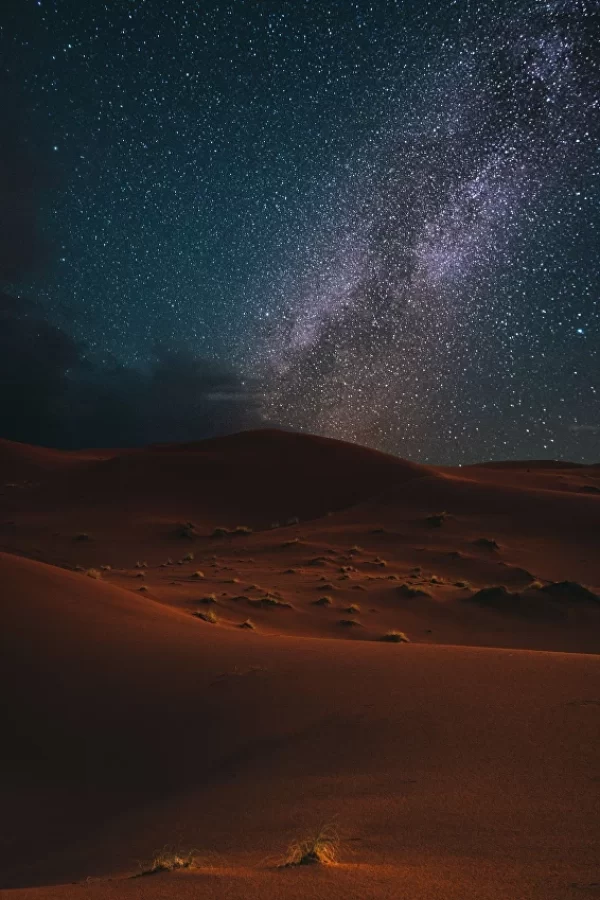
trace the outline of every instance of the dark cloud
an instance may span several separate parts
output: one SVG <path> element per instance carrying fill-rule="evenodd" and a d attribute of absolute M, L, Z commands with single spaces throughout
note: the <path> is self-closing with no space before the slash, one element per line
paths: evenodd
<path fill-rule="evenodd" d="M 15 89 L 0 81 L 0 283 L 12 286 L 0 293 L 0 437 L 29 443 L 68 448 L 88 446 L 131 446 L 164 441 L 187 441 L 259 425 L 261 421 L 255 396 L 256 386 L 243 380 L 229 365 L 197 357 L 188 347 L 157 347 L 152 359 L 143 369 L 124 366 L 111 360 L 98 362 L 63 329 L 54 323 L 42 305 L 14 295 L 14 284 L 35 272 L 49 259 L 51 245 L 40 226 L 39 208 L 52 181 L 32 138 Z"/>
<path fill-rule="evenodd" d="M 243 380 L 232 368 L 218 362 L 197 357 L 189 349 L 157 347 L 153 361 L 144 369 L 123 367 L 114 362 L 97 363 L 85 356 L 85 350 L 63 331 L 47 321 L 40 306 L 0 293 L 0 436 L 18 441 L 69 448 L 88 446 L 130 446 L 167 441 L 187 441 L 261 425 L 255 385 Z"/>

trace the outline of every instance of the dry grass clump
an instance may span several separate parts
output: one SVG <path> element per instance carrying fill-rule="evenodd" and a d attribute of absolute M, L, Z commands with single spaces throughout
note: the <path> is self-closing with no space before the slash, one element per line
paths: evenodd
<path fill-rule="evenodd" d="M 198 532 L 194 523 L 192 522 L 188 522 L 184 523 L 177 524 L 175 531 L 175 535 L 180 538 L 189 539 L 193 539 L 198 537 Z"/>
<path fill-rule="evenodd" d="M 201 579 L 205 578 L 205 576 L 203 572 L 199 570 L 192 573 L 190 577 L 194 579 Z"/>
<path fill-rule="evenodd" d="M 386 633 L 380 637 L 380 641 L 386 642 L 401 643 L 406 643 L 411 642 L 407 635 L 403 632 L 394 630 Z"/>
<path fill-rule="evenodd" d="M 326 865 L 333 865 L 338 861 L 339 845 L 340 841 L 337 833 L 332 826 L 326 825 L 321 828 L 318 833 L 305 839 L 292 842 L 289 846 L 284 860 L 280 863 L 280 867 L 293 867 L 317 864 Z"/>
<path fill-rule="evenodd" d="M 443 523 L 444 523 L 448 516 L 447 512 L 443 511 L 443 512 L 432 514 L 425 518 L 425 523 L 430 527 L 441 527 Z"/>
<path fill-rule="evenodd" d="M 252 605 L 270 608 L 276 607 L 285 608 L 292 608 L 291 604 L 273 596 L 268 595 L 258 599 L 249 601 Z"/>
<path fill-rule="evenodd" d="M 149 875 L 181 869 L 194 868 L 197 864 L 194 850 L 186 851 L 172 848 L 167 846 L 161 850 L 154 853 L 153 857 L 149 862 L 140 865 L 141 871 L 137 877 Z"/>
<path fill-rule="evenodd" d="M 149 564 L 145 561 L 140 561 L 138 560 L 135 565 L 135 568 L 138 569 L 147 568 Z"/>
<path fill-rule="evenodd" d="M 85 574 L 89 577 L 96 579 L 100 579 L 102 575 L 101 571 L 97 569 L 93 568 L 91 568 L 86 570 Z"/>
<path fill-rule="evenodd" d="M 112 567 L 110 565 L 106 564 L 105 565 L 101 565 L 100 568 L 101 571 L 111 571 Z"/>
<path fill-rule="evenodd" d="M 218 526 L 212 531 L 211 537 L 218 538 L 227 536 L 231 533 L 227 528 L 222 526 Z"/>
<path fill-rule="evenodd" d="M 357 604 L 352 604 L 344 610 L 347 613 L 352 614 L 356 614 L 360 612 L 360 606 Z"/>
<path fill-rule="evenodd" d="M 208 605 L 217 603 L 217 598 L 215 594 L 211 593 L 201 598 L 198 602 Z"/>
<path fill-rule="evenodd" d="M 246 619 L 244 622 L 240 623 L 239 628 L 249 630 L 255 630 L 255 626 L 253 622 L 249 619 Z"/>
<path fill-rule="evenodd" d="M 230 534 L 239 536 L 244 535 L 248 535 L 253 533 L 253 529 L 251 527 L 244 525 L 237 525 L 230 533 Z"/>
<path fill-rule="evenodd" d="M 338 622 L 339 625 L 343 627 L 356 627 L 362 624 L 355 619 L 340 619 Z"/>
<path fill-rule="evenodd" d="M 409 598 L 417 597 L 422 596 L 430 596 L 427 592 L 421 589 L 405 583 L 397 587 L 397 591 L 403 596 Z"/>
<path fill-rule="evenodd" d="M 474 546 L 476 546 L 489 551 L 495 551 L 499 550 L 499 544 L 495 541 L 497 540 L 484 537 L 480 537 L 472 542 Z"/>
<path fill-rule="evenodd" d="M 218 620 L 217 616 L 212 610 L 202 611 L 198 610 L 193 613 L 193 616 L 198 618 L 208 623 L 212 624 L 216 624 Z"/>
<path fill-rule="evenodd" d="M 327 606 L 331 605 L 332 601 L 330 597 L 326 596 L 320 596 L 317 600 L 313 601 L 313 605 L 322 606 Z"/>

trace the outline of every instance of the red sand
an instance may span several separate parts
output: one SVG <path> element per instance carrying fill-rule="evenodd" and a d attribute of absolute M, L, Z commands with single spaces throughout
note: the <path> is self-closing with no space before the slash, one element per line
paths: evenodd
<path fill-rule="evenodd" d="M 5 727 L 1 794 L 5 825 L 0 843 L 0 896 L 20 900 L 70 898 L 412 898 L 551 900 L 594 895 L 600 883 L 598 822 L 600 679 L 600 602 L 568 590 L 557 599 L 540 588 L 554 581 L 580 582 L 599 594 L 598 538 L 600 510 L 599 467 L 515 465 L 433 470 L 340 442 L 275 432 L 259 432 L 179 447 L 69 454 L 1 442 L 0 535 L 2 718 Z M 334 823 L 339 836 L 339 865 L 277 868 L 288 844 L 326 823 Z M 141 862 L 165 845 L 197 850 L 198 868 L 132 879 Z M 492 585 L 508 587 L 498 601 L 478 600 L 476 590 Z M 388 644 L 377 639 L 393 628 L 407 633 L 412 643 Z M 254 528 L 250 534 L 211 538 L 215 526 Z M 216 612 L 214 625 L 192 616 L 192 612 Z M 110 565 L 95 579 L 84 571 Z M 256 630 L 237 627 L 250 617 Z M 427 518 L 446 511 L 440 525 Z"/>

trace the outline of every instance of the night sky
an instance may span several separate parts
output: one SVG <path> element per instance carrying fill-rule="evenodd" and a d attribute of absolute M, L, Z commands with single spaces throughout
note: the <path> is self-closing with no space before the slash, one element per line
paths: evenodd
<path fill-rule="evenodd" d="M 427 0 L 404 2 L 353 0 L 7 0 L 0 15 L 1 104 L 0 205 L 0 434 L 4 437 L 66 447 L 184 440 L 270 423 L 358 442 L 423 462 L 460 464 L 493 458 L 550 458 L 600 462 L 600 0 Z"/>

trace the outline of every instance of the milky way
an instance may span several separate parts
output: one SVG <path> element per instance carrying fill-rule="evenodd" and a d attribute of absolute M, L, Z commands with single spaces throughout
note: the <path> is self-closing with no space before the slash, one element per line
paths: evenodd
<path fill-rule="evenodd" d="M 342 241 L 334 230 L 334 245 L 342 250 L 320 270 L 312 271 L 288 307 L 285 327 L 277 329 L 272 359 L 271 415 L 293 425 L 403 453 L 413 458 L 466 459 L 531 452 L 530 446 L 559 456 L 580 415 L 597 423 L 597 346 L 590 338 L 596 327 L 592 303 L 597 301 L 597 262 L 591 257 L 582 261 L 587 270 L 582 276 L 556 241 L 578 238 L 577 228 L 597 228 L 585 219 L 586 206 L 599 197 L 574 188 L 578 181 L 598 173 L 598 70 L 594 67 L 588 26 L 598 25 L 597 12 L 582 3 L 541 4 L 478 27 L 467 17 L 458 40 L 443 47 L 434 72 L 426 72 L 407 114 L 398 95 L 396 116 L 368 143 L 350 176 L 361 187 L 338 213 L 348 232 Z M 558 331 L 572 341 L 566 352 L 552 347 Z M 590 376 L 572 384 L 580 367 Z"/>
<path fill-rule="evenodd" d="M 63 0 L 30 0 L 2 17 L 4 73 L 23 95 L 39 150 L 56 172 L 42 215 L 55 252 L 54 265 L 17 288 L 43 305 L 48 319 L 84 344 L 92 364 L 147 368 L 165 349 L 233 365 L 259 398 L 262 421 L 360 442 L 421 461 L 463 463 L 490 457 L 600 459 L 599 339 L 600 245 L 600 0 L 397 2 L 266 0 L 260 3 L 139 0 L 82 5 Z"/>

